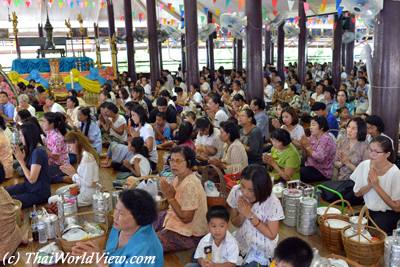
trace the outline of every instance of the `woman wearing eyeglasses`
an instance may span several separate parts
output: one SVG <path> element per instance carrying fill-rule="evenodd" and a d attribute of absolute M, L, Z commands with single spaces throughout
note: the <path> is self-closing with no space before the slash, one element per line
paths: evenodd
<path fill-rule="evenodd" d="M 380 228 L 388 234 L 392 234 L 392 230 L 397 227 L 397 222 L 400 218 L 400 171 L 397 166 L 392 163 L 393 155 L 393 150 L 391 140 L 383 136 L 378 136 L 373 139 L 369 146 L 369 160 L 361 162 L 350 177 L 355 183 L 353 190 L 357 197 L 363 197 L 366 205 L 372 218 Z"/>
<path fill-rule="evenodd" d="M 167 212 L 160 212 L 155 228 L 163 247 L 164 253 L 169 252 L 180 251 L 195 248 L 200 240 L 208 231 L 206 218 L 207 206 L 207 201 L 205 192 L 200 180 L 193 172 L 192 168 L 196 159 L 194 151 L 186 146 L 179 145 L 171 149 L 171 155 L 170 164 L 172 172 L 175 176 L 171 184 L 161 177 L 160 182 L 160 188 L 163 195 L 167 200 L 169 204 L 169 208 Z"/>

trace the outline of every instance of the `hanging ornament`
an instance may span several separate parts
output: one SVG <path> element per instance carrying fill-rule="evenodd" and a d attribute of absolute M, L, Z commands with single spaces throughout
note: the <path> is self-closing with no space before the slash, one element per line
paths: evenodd
<path fill-rule="evenodd" d="M 15 0 L 14 3 L 17 8 L 21 3 L 21 0 Z"/>
<path fill-rule="evenodd" d="M 292 11 L 293 7 L 295 3 L 295 1 L 293 0 L 288 0 L 288 5 L 289 11 Z"/>
<path fill-rule="evenodd" d="M 244 0 L 238 0 L 238 9 L 239 11 L 243 9 L 244 7 Z"/>

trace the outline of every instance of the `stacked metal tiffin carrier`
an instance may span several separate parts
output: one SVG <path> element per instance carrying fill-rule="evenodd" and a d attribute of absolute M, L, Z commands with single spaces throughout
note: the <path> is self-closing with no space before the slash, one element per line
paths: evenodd
<path fill-rule="evenodd" d="M 390 236 L 386 237 L 384 245 L 384 266 L 387 267 L 396 267 L 400 266 L 400 228 L 396 228 L 398 229 L 393 230 L 393 236 Z"/>
<path fill-rule="evenodd" d="M 317 212 L 318 201 L 314 197 L 314 188 L 311 186 L 303 183 L 299 181 L 293 181 L 287 183 L 287 188 L 283 190 L 282 199 L 282 203 L 284 211 L 285 217 L 283 223 L 288 226 L 292 227 L 296 227 L 298 232 L 303 235 L 311 235 L 315 233 L 317 228 L 316 226 Z"/>

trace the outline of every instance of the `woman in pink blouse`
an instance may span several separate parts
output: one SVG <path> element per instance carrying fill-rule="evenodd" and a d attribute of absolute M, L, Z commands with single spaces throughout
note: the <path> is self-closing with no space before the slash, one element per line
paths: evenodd
<path fill-rule="evenodd" d="M 312 118 L 310 127 L 311 135 L 310 137 L 304 137 L 300 140 L 301 146 L 307 156 L 304 168 L 301 166 L 300 175 L 301 182 L 310 183 L 332 179 L 334 162 L 336 151 L 336 144 L 332 137 L 328 134 L 329 127 L 326 118 L 321 116 L 317 116 Z"/>
<path fill-rule="evenodd" d="M 44 113 L 44 118 L 42 126 L 44 131 L 46 135 L 45 142 L 46 150 L 49 158 L 50 174 L 51 177 L 56 177 L 63 173 L 60 172 L 58 167 L 64 165 L 69 164 L 69 160 L 67 147 L 64 141 L 64 135 L 66 134 L 65 119 L 63 114 L 51 112 Z M 54 182 L 63 182 L 61 181 L 51 181 Z"/>

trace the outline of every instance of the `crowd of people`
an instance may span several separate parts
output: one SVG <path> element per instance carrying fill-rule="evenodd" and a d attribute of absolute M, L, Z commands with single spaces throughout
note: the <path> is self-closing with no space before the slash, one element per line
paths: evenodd
<path fill-rule="evenodd" d="M 101 168 L 113 168 L 123 176 L 139 177 L 162 172 L 172 173 L 172 182 L 160 177 L 160 190 L 169 203 L 169 210 L 156 214 L 154 201 L 149 201 L 147 193 L 140 190 L 128 190 L 121 193 L 114 215 L 114 224 L 105 249 L 113 255 L 143 255 L 151 251 L 162 257 L 162 253 L 191 249 L 195 249 L 194 260 L 200 266 L 227 263 L 222 266 L 268 266 L 274 258 L 277 266 L 303 266 L 293 245 L 296 241 L 278 243 L 280 222 L 284 217 L 281 203 L 272 192 L 273 185 L 299 179 L 304 182 L 315 184 L 333 180 L 354 182 L 354 195 L 363 198 L 375 222 L 389 234 L 396 227 L 400 209 L 400 186 L 397 181 L 400 171 L 394 163 L 395 155 L 393 141 L 386 135 L 383 121 L 379 116 L 368 114 L 368 79 L 365 67 L 358 62 L 351 74 L 342 73 L 341 88 L 333 88 L 330 64 L 308 64 L 305 82 L 300 84 L 296 72 L 297 64 L 289 64 L 282 78 L 272 66 L 265 67 L 263 98 L 248 99 L 245 71 L 227 71 L 221 66 L 213 76 L 208 68 L 204 67 L 200 74 L 199 84 L 186 84 L 181 70 L 173 74 L 164 69 L 158 81 L 150 81 L 143 75 L 136 81 L 131 81 L 126 72 L 102 87 L 97 107 L 89 107 L 82 96 L 71 90 L 64 106 L 59 103 L 33 80 L 27 87 L 22 82 L 17 85 L 19 105 L 15 106 L 12 96 L 4 90 L 0 91 L 0 183 L 15 176 L 14 168 L 25 178 L 23 183 L 4 188 L 10 196 L 21 201 L 24 208 L 45 203 L 51 200 L 51 183 L 70 183 L 79 186 L 78 205 L 89 206 Z M 199 178 L 202 167 L 213 164 L 225 174 L 238 174 L 241 183 L 233 187 L 227 199 L 228 209 L 219 206 L 208 208 L 205 189 Z M 80 243 L 73 250 L 75 254 L 101 250 L 92 243 Z M 234 235 L 227 231 L 229 221 L 238 229 Z M 20 136 L 17 144 L 9 126 Z M 167 157 L 159 158 L 159 150 L 167 151 Z M 207 257 L 207 249 L 212 250 L 212 258 Z M 313 254 L 304 247 L 303 255 Z M 281 260 L 290 265 L 278 265 Z"/>

